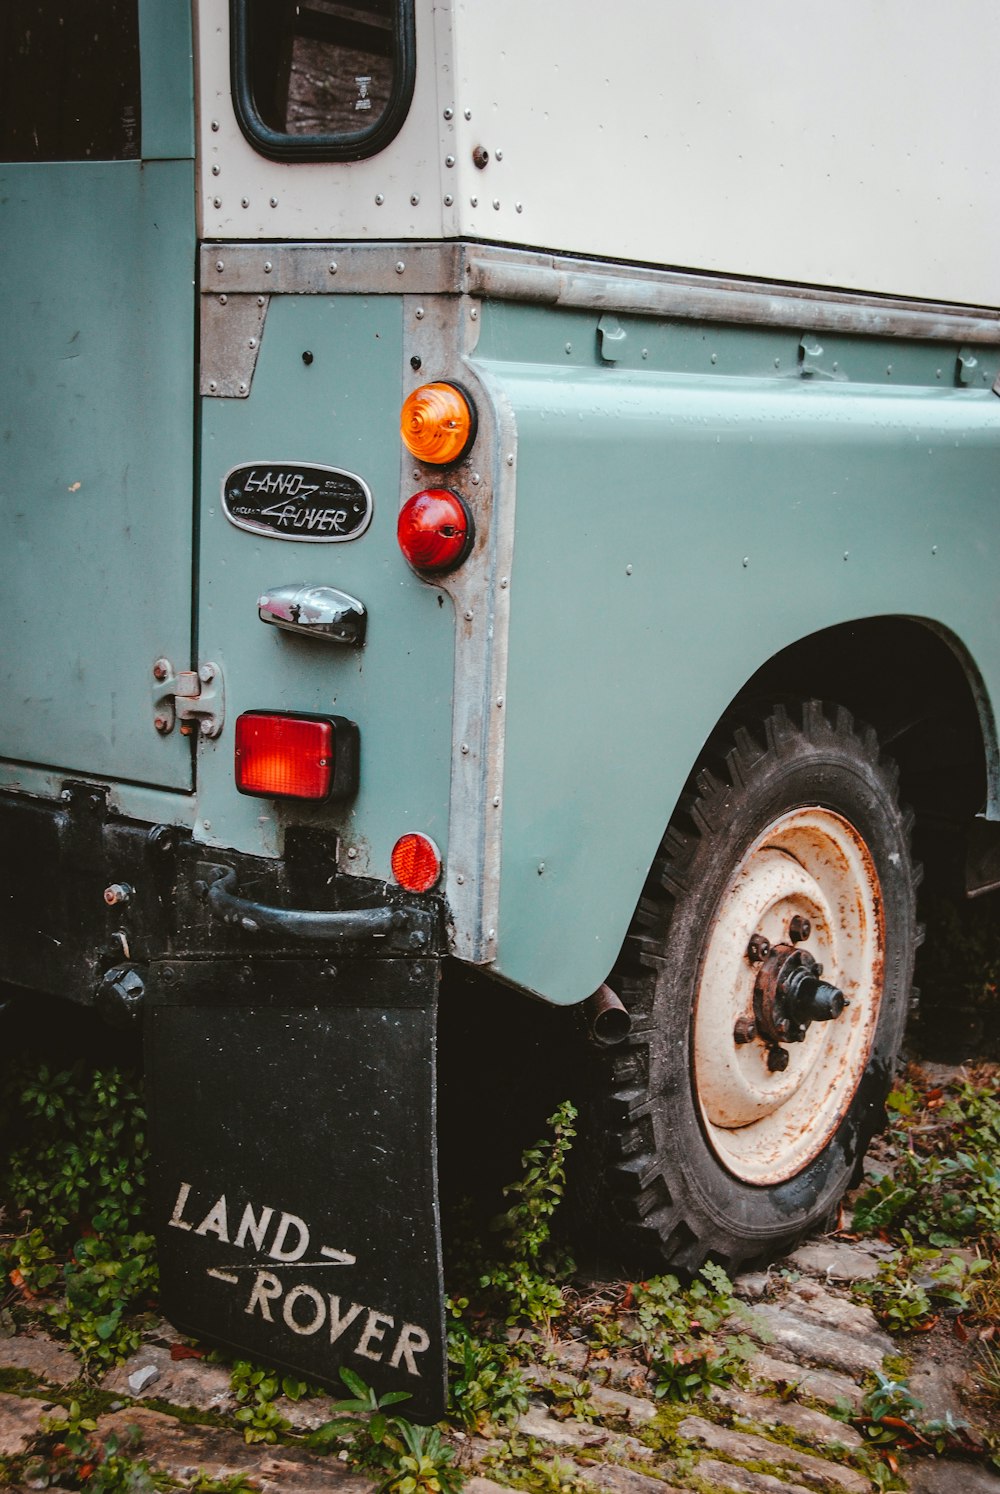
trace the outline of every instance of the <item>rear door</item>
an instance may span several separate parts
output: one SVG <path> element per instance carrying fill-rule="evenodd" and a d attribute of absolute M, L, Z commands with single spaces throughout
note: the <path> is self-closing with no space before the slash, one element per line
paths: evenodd
<path fill-rule="evenodd" d="M 161 737 L 154 727 L 153 664 L 164 657 L 178 670 L 191 666 L 195 220 L 190 15 L 183 4 L 151 0 L 5 0 L 0 17 L 0 533 L 2 540 L 3 645 L 0 655 L 0 756 L 45 767 L 186 790 L 191 787 L 190 748 L 179 733 Z"/>

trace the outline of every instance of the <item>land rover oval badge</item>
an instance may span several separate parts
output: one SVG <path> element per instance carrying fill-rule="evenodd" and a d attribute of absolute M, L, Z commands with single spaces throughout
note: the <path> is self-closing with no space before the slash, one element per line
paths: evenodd
<path fill-rule="evenodd" d="M 225 516 L 238 528 L 280 539 L 319 543 L 341 542 L 356 539 L 368 528 L 372 514 L 372 496 L 368 487 L 358 476 L 329 466 L 276 461 L 245 464 L 230 470 L 223 479 L 222 499 Z"/>

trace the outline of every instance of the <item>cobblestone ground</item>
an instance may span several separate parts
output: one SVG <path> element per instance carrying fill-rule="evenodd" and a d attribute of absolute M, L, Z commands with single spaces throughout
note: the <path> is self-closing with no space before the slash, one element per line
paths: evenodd
<path fill-rule="evenodd" d="M 719 1388 L 687 1407 L 665 1409 L 653 1399 L 644 1370 L 633 1359 L 589 1359 L 585 1344 L 555 1339 L 532 1375 L 541 1384 L 590 1380 L 594 1421 L 559 1420 L 541 1394 L 519 1423 L 524 1439 L 533 1439 L 540 1456 L 559 1460 L 551 1489 L 588 1487 L 614 1494 L 668 1494 L 674 1490 L 744 1494 L 862 1494 L 875 1486 L 864 1465 L 861 1433 L 840 1417 L 861 1407 L 862 1383 L 900 1350 L 850 1294 L 850 1282 L 873 1275 L 888 1246 L 823 1239 L 808 1244 L 768 1271 L 745 1274 L 736 1284 L 747 1318 L 737 1326 L 757 1344 L 746 1388 Z M 102 1388 L 114 1398 L 98 1424 L 102 1434 L 134 1427 L 142 1434 L 139 1455 L 177 1481 L 242 1474 L 272 1494 L 368 1494 L 375 1486 L 332 1456 L 318 1456 L 297 1445 L 248 1446 L 229 1421 L 234 1410 L 227 1369 L 201 1359 L 172 1357 L 179 1340 L 165 1324 L 131 1360 L 106 1378 Z M 0 1340 L 0 1366 L 23 1373 L 4 1377 L 17 1391 L 0 1394 L 0 1454 L 21 1452 L 54 1404 L 63 1404 L 79 1370 L 70 1352 L 46 1337 L 23 1335 Z M 974 1403 L 965 1400 L 967 1364 L 951 1325 L 944 1324 L 904 1349 L 912 1358 L 908 1381 L 923 1403 L 925 1419 L 958 1416 L 976 1426 Z M 899 1457 L 901 1482 L 915 1494 L 1000 1494 L 1000 1478 L 976 1461 L 932 1456 Z M 486 1439 L 458 1437 L 458 1460 L 470 1475 L 467 1494 L 497 1494 L 499 1484 L 481 1474 L 490 1464 L 492 1446 Z M 295 1431 L 311 1430 L 328 1418 L 329 1401 L 311 1400 L 281 1407 Z"/>

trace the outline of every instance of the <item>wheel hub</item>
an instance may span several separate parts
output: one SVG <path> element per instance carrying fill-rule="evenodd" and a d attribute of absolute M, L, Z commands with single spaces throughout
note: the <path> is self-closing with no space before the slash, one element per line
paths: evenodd
<path fill-rule="evenodd" d="M 821 979 L 823 968 L 809 951 L 793 944 L 782 943 L 769 948 L 768 954 L 760 960 L 753 993 L 754 1035 L 761 1038 L 768 1047 L 768 1067 L 774 1072 L 784 1071 L 788 1064 L 788 1055 L 782 1047 L 783 1043 L 804 1041 L 809 1027 L 813 1021 L 832 1021 L 840 1017 L 848 1004 L 842 990 Z M 752 961 L 756 940 L 767 944 L 756 935 L 748 947 L 748 956 Z M 735 1041 L 746 1041 L 746 1023 L 740 1032 L 734 1032 Z"/>

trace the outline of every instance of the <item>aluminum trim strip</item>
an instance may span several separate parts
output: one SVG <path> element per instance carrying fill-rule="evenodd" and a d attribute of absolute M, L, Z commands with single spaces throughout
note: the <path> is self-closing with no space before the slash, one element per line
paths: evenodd
<path fill-rule="evenodd" d="M 551 256 L 539 252 L 457 242 L 344 244 L 234 243 L 203 244 L 201 252 L 202 293 L 311 294 L 338 292 L 377 294 L 421 294 L 450 293 L 632 314 L 851 333 L 871 336 L 982 344 L 1000 344 L 1000 310 L 823 291 L 807 287 L 747 281 Z"/>

